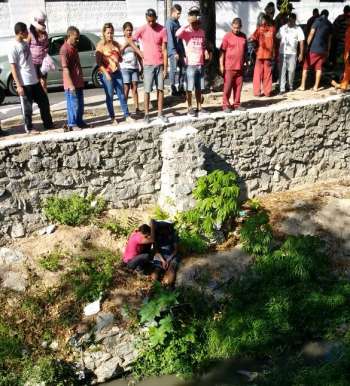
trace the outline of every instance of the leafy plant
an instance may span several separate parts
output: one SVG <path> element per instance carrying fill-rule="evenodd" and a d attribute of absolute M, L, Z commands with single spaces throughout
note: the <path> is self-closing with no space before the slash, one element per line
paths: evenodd
<path fill-rule="evenodd" d="M 110 232 L 118 237 L 123 236 L 127 236 L 131 233 L 132 229 L 132 228 L 125 226 L 123 226 L 120 222 L 115 219 L 109 219 L 103 224 L 103 228 L 104 228 L 110 231 Z"/>
<path fill-rule="evenodd" d="M 252 209 L 254 211 L 258 211 L 262 209 L 262 205 L 260 201 L 256 198 L 251 198 L 253 199 L 248 200 L 247 204 L 249 205 L 250 209 Z"/>
<path fill-rule="evenodd" d="M 208 249 L 208 244 L 206 240 L 195 232 L 188 230 L 184 229 L 186 230 L 180 230 L 179 237 L 179 243 L 180 251 L 182 255 L 188 255 L 193 253 L 197 254 L 201 254 L 206 252 Z"/>
<path fill-rule="evenodd" d="M 165 220 L 169 219 L 170 215 L 159 206 L 157 204 L 154 209 L 153 215 L 152 217 L 157 220 Z"/>
<path fill-rule="evenodd" d="M 76 226 L 85 223 L 93 217 L 99 215 L 104 210 L 105 202 L 102 198 L 94 199 L 91 195 L 85 198 L 80 196 L 77 194 L 72 194 L 71 196 L 65 197 L 50 197 L 45 200 L 43 204 L 43 211 L 45 216 L 51 221 L 55 221 L 61 224 Z"/>
<path fill-rule="evenodd" d="M 178 226 L 180 229 L 186 229 L 201 234 L 201 233 L 209 236 L 219 229 L 229 230 L 229 223 L 239 210 L 238 200 L 240 189 L 237 183 L 237 177 L 235 173 L 231 172 L 225 172 L 220 170 L 216 170 L 206 176 L 200 177 L 197 181 L 196 186 L 193 191 L 193 196 L 196 200 L 196 204 L 194 208 L 188 211 L 180 213 L 177 217 Z"/>
<path fill-rule="evenodd" d="M 112 281 L 116 265 L 120 261 L 120 257 L 108 251 L 101 251 L 90 257 L 77 257 L 72 269 L 67 275 L 66 279 L 67 283 L 71 285 L 78 300 L 89 301 L 94 301 L 109 287 Z"/>
<path fill-rule="evenodd" d="M 57 250 L 53 251 L 47 255 L 43 256 L 39 261 L 40 266 L 45 269 L 54 272 L 58 271 L 60 267 L 60 264 L 61 260 L 66 254 L 60 250 Z"/>

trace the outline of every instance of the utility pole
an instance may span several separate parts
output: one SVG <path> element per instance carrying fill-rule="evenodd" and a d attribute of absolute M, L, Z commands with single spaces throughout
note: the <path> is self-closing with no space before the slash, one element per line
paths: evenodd
<path fill-rule="evenodd" d="M 172 4 L 172 0 L 164 0 L 164 23 L 165 25 L 165 21 L 170 17 L 171 13 Z"/>

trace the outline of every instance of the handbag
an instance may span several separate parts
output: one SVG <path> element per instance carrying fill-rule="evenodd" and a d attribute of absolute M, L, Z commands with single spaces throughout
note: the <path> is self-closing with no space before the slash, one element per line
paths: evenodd
<path fill-rule="evenodd" d="M 55 63 L 54 62 L 51 56 L 47 54 L 44 58 L 41 66 L 40 70 L 43 75 L 46 75 L 48 72 L 53 71 L 56 69 Z"/>

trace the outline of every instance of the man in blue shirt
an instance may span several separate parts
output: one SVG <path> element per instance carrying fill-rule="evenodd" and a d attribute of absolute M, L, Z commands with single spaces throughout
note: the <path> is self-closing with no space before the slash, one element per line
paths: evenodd
<path fill-rule="evenodd" d="M 304 62 L 301 85 L 299 90 L 305 90 L 308 69 L 313 68 L 316 72 L 315 83 L 313 89 L 315 92 L 320 90 L 320 84 L 322 73 L 322 67 L 329 56 L 331 44 L 332 32 L 332 25 L 328 19 L 329 12 L 327 10 L 323 10 L 320 17 L 314 21 L 307 39 L 309 50 Z"/>
<path fill-rule="evenodd" d="M 179 19 L 181 15 L 182 8 L 179 4 L 174 4 L 171 10 L 171 17 L 167 20 L 165 25 L 167 32 L 168 43 L 167 45 L 168 55 L 170 67 L 169 77 L 171 86 L 172 95 L 175 96 L 184 93 L 184 89 L 183 85 L 184 79 L 184 59 L 185 53 L 183 44 L 182 40 L 177 38 L 175 35 L 176 32 L 180 27 Z M 177 90 L 175 85 L 176 81 L 176 76 L 177 66 L 179 69 L 179 89 Z"/>

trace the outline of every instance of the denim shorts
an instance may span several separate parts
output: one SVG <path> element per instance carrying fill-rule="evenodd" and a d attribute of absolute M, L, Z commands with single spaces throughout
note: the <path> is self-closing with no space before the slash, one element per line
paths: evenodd
<path fill-rule="evenodd" d="M 136 69 L 121 69 L 123 79 L 123 83 L 126 84 L 130 84 L 133 82 L 138 82 L 139 80 L 139 71 Z"/>
<path fill-rule="evenodd" d="M 164 86 L 163 71 L 163 65 L 154 66 L 152 65 L 145 65 L 144 68 L 144 91 L 149 94 L 152 90 L 153 86 L 153 82 L 155 82 L 157 90 L 163 90 Z"/>
<path fill-rule="evenodd" d="M 204 90 L 204 67 L 200 65 L 188 65 L 186 68 L 186 77 L 187 91 L 200 90 Z"/>

